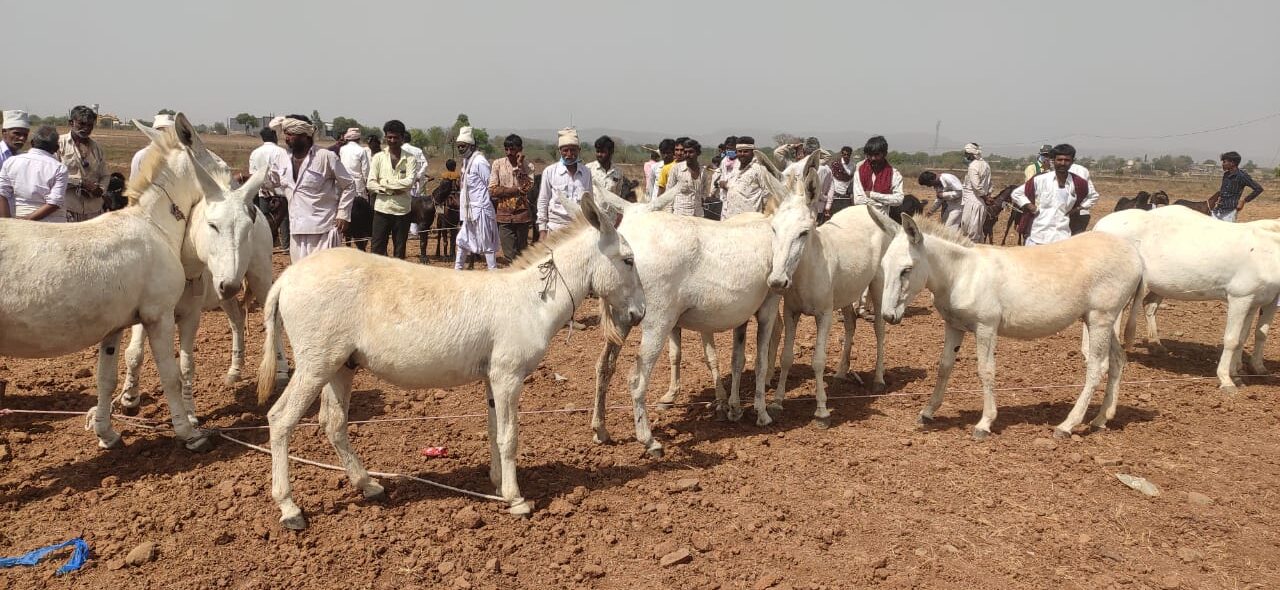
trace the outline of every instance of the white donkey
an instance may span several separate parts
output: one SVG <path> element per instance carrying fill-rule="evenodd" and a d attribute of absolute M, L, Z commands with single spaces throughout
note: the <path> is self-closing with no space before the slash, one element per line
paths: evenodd
<path fill-rule="evenodd" d="M 1067 436 L 1083 419 L 1091 397 L 1105 370 L 1108 376 L 1105 398 L 1091 426 L 1101 430 L 1113 416 L 1125 355 L 1114 329 L 1126 305 L 1141 295 L 1142 259 L 1127 240 L 1099 232 L 1088 232 L 1057 243 L 1024 248 L 1003 248 L 974 244 L 957 231 L 928 220 L 917 221 L 904 214 L 900 227 L 883 214 L 872 212 L 878 225 L 894 235 L 881 263 L 884 280 L 881 314 L 893 325 L 901 321 L 908 303 L 926 286 L 932 292 L 934 305 L 946 323 L 943 349 L 933 396 L 918 417 L 922 425 L 930 422 L 941 403 L 965 331 L 976 333 L 978 371 L 984 393 L 983 414 L 972 435 L 977 439 L 987 438 L 997 414 L 994 391 L 997 335 L 1029 340 L 1055 334 L 1080 319 L 1085 323 L 1083 347 L 1087 364 L 1085 385 L 1068 417 L 1054 429 L 1057 437 Z"/>
<path fill-rule="evenodd" d="M 211 195 L 197 204 L 191 212 L 188 235 L 183 244 L 183 259 L 188 281 L 175 311 L 180 344 L 180 364 L 182 376 L 182 394 L 188 417 L 193 426 L 198 425 L 192 391 L 195 374 L 194 345 L 202 311 L 221 307 L 228 316 L 232 333 L 232 359 L 225 381 L 228 386 L 238 381 L 243 367 L 245 323 L 250 294 L 261 303 L 273 283 L 272 253 L 273 245 L 272 235 L 265 216 L 260 215 L 252 200 L 265 180 L 265 173 L 259 173 L 225 198 L 220 194 Z M 138 391 L 138 373 L 144 357 L 144 330 L 140 323 L 133 328 L 126 354 L 126 374 L 120 401 L 125 414 L 135 414 L 142 399 Z M 230 191 L 231 173 L 223 161 L 214 157 L 207 160 L 207 168 L 223 190 Z M 276 378 L 287 378 L 287 364 L 282 340 L 275 351 L 280 372 Z M 249 287 L 243 308 L 235 297 L 247 278 Z M 204 149 L 198 137 L 193 137 L 194 152 L 213 154 Z M 154 143 L 160 139 L 161 132 L 143 128 Z"/>
<path fill-rule="evenodd" d="M 1233 377 L 1239 373 L 1243 346 L 1256 319 L 1255 342 L 1249 361 L 1250 369 L 1257 374 L 1266 374 L 1263 358 L 1268 329 L 1276 310 L 1276 300 L 1280 292 L 1280 233 L 1275 233 L 1276 220 L 1238 224 L 1221 222 L 1184 207 L 1162 207 L 1153 211 L 1130 210 L 1113 213 L 1100 220 L 1094 229 L 1127 238 L 1137 247 L 1144 261 L 1144 279 L 1149 292 L 1144 300 L 1149 344 L 1157 351 L 1164 352 L 1154 317 L 1162 299 L 1227 301 L 1227 314 L 1222 351 L 1216 373 L 1222 390 L 1233 393 L 1237 390 Z M 1126 334 L 1126 345 L 1132 345 L 1131 336 Z M 1130 315 L 1137 315 L 1136 305 Z"/>
<path fill-rule="evenodd" d="M 746 323 L 754 316 L 758 322 L 755 403 L 758 426 L 772 423 L 768 410 L 780 411 L 781 405 L 766 406 L 764 394 L 771 346 L 759 344 L 768 342 L 777 316 L 779 295 L 769 287 L 770 272 L 796 257 L 816 223 L 808 204 L 818 195 L 817 158 L 811 158 L 806 168 L 803 185 L 787 197 L 772 218 L 746 212 L 723 222 L 668 214 L 645 205 L 622 205 L 617 197 L 597 188 L 597 193 L 613 207 L 625 210 L 619 232 L 636 246 L 637 268 L 646 291 L 648 311 L 641 325 L 642 338 L 629 385 L 637 439 L 652 457 L 662 456 L 663 446 L 652 437 L 645 405 L 647 383 L 664 340 L 681 327 L 702 333 L 710 366 L 714 367 L 714 349 L 707 343 L 712 333 L 734 329 L 731 391 L 726 405 L 724 390 L 716 383 L 716 414 L 719 419 L 739 420 L 743 414 L 738 389 L 745 362 Z M 622 343 L 607 342 L 596 366 L 597 383 L 592 423 L 597 443 L 610 440 L 604 420 L 607 391 Z M 631 329 L 606 309 L 601 315 L 602 323 L 619 324 L 624 338 Z M 778 184 L 772 190 L 784 195 L 787 189 Z"/>
<path fill-rule="evenodd" d="M 362 368 L 402 388 L 449 387 L 481 380 L 486 381 L 491 462 L 490 478 L 515 515 L 528 515 L 532 508 L 521 495 L 516 481 L 517 405 L 524 379 L 539 365 L 555 332 L 568 321 L 577 305 L 593 292 L 627 315 L 627 322 L 638 322 L 645 313 L 644 297 L 630 247 L 588 198 L 582 203 L 583 220 L 554 234 L 515 262 L 511 270 L 495 272 L 461 272 L 424 266 L 344 248 L 326 250 L 288 268 L 272 288 L 265 307 L 268 345 L 280 339 L 279 322 L 291 341 L 296 369 L 287 387 L 268 413 L 272 462 L 272 493 L 281 510 L 285 528 L 304 529 L 307 520 L 291 497 L 288 463 L 289 438 L 296 424 L 322 391 L 320 418 L 352 482 L 368 498 L 383 497 L 383 487 L 369 475 L 352 450 L 347 436 L 347 412 L 355 370 Z M 271 392 L 276 357 L 265 354 L 259 374 L 259 399 L 264 402 Z M 440 303 L 424 308 L 418 303 L 424 299 Z"/>
<path fill-rule="evenodd" d="M 844 336 L 842 354 L 835 377 L 843 380 L 848 373 L 852 341 L 858 316 L 855 309 L 864 291 L 878 310 L 883 282 L 879 264 L 892 238 L 890 234 L 881 230 L 864 205 L 842 210 L 810 234 L 800 256 L 787 262 L 787 267 L 774 269 L 770 285 L 784 289 L 783 316 L 785 331 L 778 384 L 774 394 L 778 400 L 785 397 L 787 376 L 794 359 L 794 343 L 798 321 L 802 314 L 814 316 L 817 324 L 817 335 L 813 355 L 816 400 L 815 423 L 824 428 L 829 425 L 825 379 L 827 343 L 835 310 L 840 310 L 844 319 Z M 877 313 L 873 323 L 876 342 L 876 359 L 873 384 L 874 392 L 884 389 L 884 340 L 885 326 L 883 316 Z"/>
<path fill-rule="evenodd" d="M 110 424 L 111 402 L 118 374 L 118 348 L 121 331 L 140 320 L 151 340 L 176 436 L 191 450 L 207 450 L 213 443 L 193 429 L 184 411 L 179 370 L 173 358 L 174 309 L 186 283 L 179 252 L 186 235 L 192 209 L 203 196 L 220 194 L 221 187 L 195 159 L 191 139 L 196 134 L 185 116 L 177 114 L 175 127 L 165 132 L 145 158 L 139 175 L 130 180 L 130 193 L 137 196 L 138 205 L 108 213 L 89 221 L 75 224 L 53 224 L 0 218 L 0 281 L 6 292 L 0 307 L 0 355 L 27 358 L 45 358 L 65 355 L 99 344 L 97 373 L 98 403 L 93 411 L 93 424 L 100 448 L 116 448 L 123 443 Z"/>

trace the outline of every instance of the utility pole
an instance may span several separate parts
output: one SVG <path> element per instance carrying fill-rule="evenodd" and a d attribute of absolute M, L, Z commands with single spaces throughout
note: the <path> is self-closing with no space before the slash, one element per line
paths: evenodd
<path fill-rule="evenodd" d="M 931 153 L 935 155 L 938 153 L 939 141 L 940 132 L 941 120 L 937 120 L 935 127 L 935 136 L 933 144 L 933 148 Z"/>

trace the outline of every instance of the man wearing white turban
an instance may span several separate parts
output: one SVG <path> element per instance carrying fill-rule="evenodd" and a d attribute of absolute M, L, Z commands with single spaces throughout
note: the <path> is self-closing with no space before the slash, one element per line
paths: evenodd
<path fill-rule="evenodd" d="M 2 140 L 0 144 L 0 166 L 9 158 L 21 152 L 27 141 L 30 130 L 29 116 L 25 111 L 17 110 L 3 111 L 3 122 L 0 126 L 0 136 Z"/>
<path fill-rule="evenodd" d="M 346 232 L 355 195 L 354 182 L 338 156 L 330 150 L 317 148 L 314 144 L 315 127 L 304 115 L 290 115 L 273 119 L 269 127 L 284 135 L 289 151 L 277 155 L 272 161 L 264 189 L 283 187 L 288 204 L 290 227 L 290 259 L 295 262 L 318 250 L 340 246 Z"/>
<path fill-rule="evenodd" d="M 472 127 L 461 127 L 455 145 L 461 159 L 460 186 L 460 226 L 456 240 L 457 246 L 455 269 L 461 270 L 471 254 L 484 254 L 488 270 L 495 270 L 497 266 L 496 252 L 498 243 L 498 233 L 495 208 L 489 193 L 491 166 L 485 157 L 476 149 Z"/>
<path fill-rule="evenodd" d="M 969 163 L 967 172 L 962 185 L 962 211 L 960 225 L 961 232 L 975 243 L 984 242 L 984 233 L 983 226 L 987 216 L 987 206 L 991 204 L 991 170 L 989 164 L 983 159 L 980 146 L 975 143 L 969 143 L 964 148 L 965 156 Z"/>
<path fill-rule="evenodd" d="M 366 184 L 369 178 L 370 171 L 371 155 L 360 145 L 361 133 L 359 128 L 353 127 L 346 130 L 342 138 L 344 142 L 338 152 L 340 159 L 350 175 L 356 187 L 355 191 L 356 197 L 368 199 Z"/>
<path fill-rule="evenodd" d="M 557 194 L 572 202 L 577 203 L 592 190 L 592 178 L 590 170 L 580 162 L 580 141 L 576 130 L 572 128 L 563 128 L 558 133 L 557 147 L 562 159 L 543 170 L 537 206 L 537 221 L 540 239 L 545 238 L 549 232 L 564 228 L 573 222 L 573 215 L 564 208 L 556 197 Z"/>
<path fill-rule="evenodd" d="M 151 147 L 151 143 L 149 143 L 136 152 L 132 158 L 130 166 L 130 177 L 137 175 L 143 160 Z M 171 127 L 175 124 L 173 116 L 168 114 L 161 113 L 154 116 L 152 128 L 158 131 Z"/>

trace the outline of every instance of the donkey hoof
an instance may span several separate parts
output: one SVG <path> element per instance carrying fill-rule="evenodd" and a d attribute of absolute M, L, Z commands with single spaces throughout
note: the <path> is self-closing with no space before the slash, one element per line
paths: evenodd
<path fill-rule="evenodd" d="M 728 412 L 725 408 L 721 407 L 717 407 L 715 410 L 715 420 L 720 422 L 724 422 L 729 421 Z"/>
<path fill-rule="evenodd" d="M 531 516 L 532 508 L 531 504 L 527 501 L 522 499 L 510 505 L 508 511 L 511 515 L 523 518 L 527 518 Z"/>
<path fill-rule="evenodd" d="M 731 407 L 728 412 L 728 417 L 729 421 L 736 422 L 740 421 L 743 416 L 744 412 L 741 408 L 733 408 Z"/>
<path fill-rule="evenodd" d="M 758 417 L 757 422 L 757 427 L 763 427 L 768 426 L 775 421 L 766 413 L 761 413 Z"/>
<path fill-rule="evenodd" d="M 134 406 L 122 405 L 121 411 L 124 415 L 132 417 L 138 415 L 140 411 L 140 403 Z"/>
<path fill-rule="evenodd" d="M 780 413 L 784 410 L 780 401 L 775 401 L 768 404 L 765 408 L 770 412 L 775 412 Z"/>
<path fill-rule="evenodd" d="M 287 529 L 297 531 L 305 530 L 308 525 L 305 515 L 300 512 L 298 514 L 281 519 L 282 526 Z"/>
<path fill-rule="evenodd" d="M 664 411 L 669 410 L 673 408 L 673 404 L 671 403 L 659 401 L 656 405 L 656 409 L 660 411 Z"/>
<path fill-rule="evenodd" d="M 886 382 L 881 381 L 877 381 L 872 384 L 871 389 L 872 393 L 880 393 L 884 392 L 887 388 Z"/>
<path fill-rule="evenodd" d="M 202 453 L 207 452 L 213 449 L 214 443 L 211 437 L 207 436 L 202 436 L 184 442 L 184 445 L 187 450 L 198 453 Z"/>
<path fill-rule="evenodd" d="M 1233 384 L 1234 385 L 1224 385 L 1220 386 L 1220 392 L 1226 395 L 1236 395 L 1239 391 L 1237 386 Z"/>
<path fill-rule="evenodd" d="M 1089 429 L 1090 433 L 1105 433 L 1108 429 L 1105 424 L 1090 424 Z"/>
<path fill-rule="evenodd" d="M 613 442 L 610 436 L 607 432 L 596 432 L 593 437 L 593 441 L 598 444 L 609 444 Z"/>
<path fill-rule="evenodd" d="M 229 387 L 235 385 L 240 379 L 240 375 L 237 373 L 228 373 L 224 379 L 224 384 Z"/>
<path fill-rule="evenodd" d="M 926 416 L 921 414 L 917 416 L 917 426 L 923 427 L 931 425 L 935 420 L 930 416 Z"/>
<path fill-rule="evenodd" d="M 99 439 L 98 444 L 101 449 L 108 450 L 116 450 L 124 448 L 125 444 L 122 437 L 117 433 L 112 432 L 112 438 L 108 439 Z"/>
<path fill-rule="evenodd" d="M 650 447 L 646 449 L 646 455 L 652 459 L 662 459 L 665 454 L 665 450 L 660 443 L 654 442 Z"/>
<path fill-rule="evenodd" d="M 1055 428 L 1053 433 L 1054 438 L 1059 439 L 1069 439 L 1071 436 L 1071 432 L 1068 430 L 1063 430 Z"/>
<path fill-rule="evenodd" d="M 379 503 L 386 503 L 389 501 L 389 497 L 385 490 L 381 488 L 371 493 L 367 491 L 363 493 L 366 502 Z"/>
<path fill-rule="evenodd" d="M 813 421 L 814 426 L 815 426 L 819 429 L 825 430 L 830 428 L 830 415 L 825 417 L 815 417 Z"/>
<path fill-rule="evenodd" d="M 974 440 L 979 441 L 985 441 L 990 435 L 990 431 L 978 428 L 974 428 L 972 435 Z"/>

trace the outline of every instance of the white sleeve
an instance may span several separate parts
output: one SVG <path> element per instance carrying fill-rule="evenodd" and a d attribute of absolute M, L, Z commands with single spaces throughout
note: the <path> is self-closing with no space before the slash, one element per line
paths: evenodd
<path fill-rule="evenodd" d="M 1082 201 L 1080 206 L 1082 214 L 1089 214 L 1091 208 L 1099 200 L 1100 196 L 1091 180 L 1087 180 L 1088 192 L 1087 196 Z"/>
<path fill-rule="evenodd" d="M 1018 209 L 1023 208 L 1030 203 L 1030 202 L 1025 193 L 1026 182 L 1018 185 L 1011 194 L 1011 200 Z"/>

